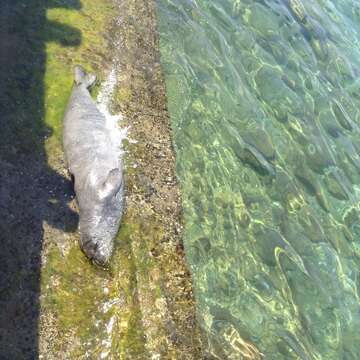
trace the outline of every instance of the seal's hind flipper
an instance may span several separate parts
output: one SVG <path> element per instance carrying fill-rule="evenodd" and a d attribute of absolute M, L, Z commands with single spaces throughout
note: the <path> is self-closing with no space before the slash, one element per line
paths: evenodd
<path fill-rule="evenodd" d="M 74 77 L 76 85 L 80 85 L 83 84 L 88 88 L 92 87 L 96 81 L 96 75 L 91 73 L 87 74 L 85 70 L 80 65 L 76 65 L 74 69 Z"/>

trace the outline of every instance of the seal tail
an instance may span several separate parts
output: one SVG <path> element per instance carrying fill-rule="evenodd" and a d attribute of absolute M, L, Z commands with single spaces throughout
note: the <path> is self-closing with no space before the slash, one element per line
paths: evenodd
<path fill-rule="evenodd" d="M 76 85 L 78 85 L 78 86 L 83 84 L 87 87 L 85 88 L 89 88 L 93 86 L 96 80 L 96 75 L 91 73 L 86 73 L 86 71 L 81 66 L 77 65 L 74 69 L 74 76 Z"/>

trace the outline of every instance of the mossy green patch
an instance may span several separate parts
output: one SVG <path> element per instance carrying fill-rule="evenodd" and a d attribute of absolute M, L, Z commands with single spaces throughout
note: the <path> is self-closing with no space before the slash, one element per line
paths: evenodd
<path fill-rule="evenodd" d="M 131 91 L 129 88 L 119 88 L 117 94 L 117 99 L 116 99 L 118 103 L 123 103 L 127 101 L 130 101 L 132 96 Z"/>
<path fill-rule="evenodd" d="M 132 343 L 131 348 L 136 348 L 135 341 L 139 327 L 134 324 L 138 322 L 139 313 L 133 293 L 136 286 L 134 282 L 134 268 L 126 240 L 115 257 L 112 271 L 101 270 L 90 263 L 81 252 L 77 243 L 76 235 L 67 237 L 67 248 L 71 244 L 65 251 L 57 242 L 46 243 L 45 262 L 42 271 L 41 285 L 42 291 L 42 315 L 57 319 L 52 324 L 59 336 L 53 340 L 51 354 L 43 353 L 44 357 L 55 356 L 60 351 L 72 357 L 83 356 L 86 352 L 95 356 L 110 351 L 114 354 L 132 351 L 128 349 L 128 342 Z M 47 12 L 47 22 L 42 33 L 46 39 L 46 70 L 44 76 L 44 122 L 51 130 L 51 136 L 48 137 L 45 145 L 50 165 L 58 167 L 62 160 L 62 120 L 68 99 L 72 89 L 74 65 L 80 64 L 90 71 L 94 71 L 101 79 L 105 70 L 111 65 L 107 57 L 108 44 L 105 35 L 115 17 L 113 1 L 83 0 L 80 9 L 70 9 L 66 6 L 50 8 Z M 119 311 L 118 306 L 122 296 L 126 296 L 126 303 Z M 119 326 L 123 331 L 111 331 L 110 326 Z M 117 349 L 112 349 L 121 340 L 123 344 Z M 128 328 L 131 324 L 135 328 L 128 335 Z M 46 333 L 40 334 L 46 339 Z"/>
<path fill-rule="evenodd" d="M 53 135 L 47 143 L 48 151 L 50 157 L 56 147 L 61 147 L 61 129 L 62 119 L 71 90 L 73 81 L 73 69 L 76 64 L 81 64 L 86 70 L 95 72 L 101 78 L 109 64 L 107 51 L 108 47 L 106 36 L 110 23 L 116 15 L 114 5 L 111 0 L 100 1 L 96 0 L 84 0 L 80 11 L 63 8 L 52 8 L 47 11 L 47 17 L 48 21 L 43 32 L 49 37 L 46 48 L 45 96 L 45 123 L 52 129 Z M 56 27 L 56 33 L 51 36 L 53 24 L 62 24 Z M 78 31 L 68 31 L 74 28 Z M 56 41 L 50 41 L 53 37 Z"/>
<path fill-rule="evenodd" d="M 141 311 L 138 303 L 136 274 L 138 270 L 135 263 L 130 241 L 133 226 L 125 219 L 125 223 L 119 235 L 121 241 L 114 255 L 110 269 L 101 269 L 90 263 L 80 251 L 76 243 L 63 255 L 55 246 L 47 255 L 47 263 L 42 273 L 43 290 L 44 300 L 42 304 L 42 312 L 48 315 L 52 314 L 57 320 L 57 326 L 60 331 L 60 337 L 54 341 L 54 353 L 65 349 L 72 359 L 87 353 L 97 357 L 109 353 L 120 358 L 133 358 L 145 353 L 144 346 L 144 337 L 141 324 Z M 71 347 L 68 343 L 70 336 L 75 341 Z"/>

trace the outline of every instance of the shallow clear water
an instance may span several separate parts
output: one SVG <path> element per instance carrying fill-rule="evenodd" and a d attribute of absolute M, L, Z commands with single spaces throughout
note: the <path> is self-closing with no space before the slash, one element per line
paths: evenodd
<path fill-rule="evenodd" d="M 360 126 L 360 3 L 356 0 L 211 0 L 157 0 L 161 51 L 177 157 L 177 172 L 182 186 L 185 220 L 185 248 L 193 276 L 200 320 L 209 340 L 210 352 L 220 358 L 239 359 L 256 353 L 255 347 L 269 359 L 360 359 L 360 221 Z"/>

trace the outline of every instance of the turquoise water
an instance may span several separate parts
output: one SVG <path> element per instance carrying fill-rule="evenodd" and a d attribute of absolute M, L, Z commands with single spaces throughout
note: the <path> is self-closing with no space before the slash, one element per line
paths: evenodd
<path fill-rule="evenodd" d="M 161 51 L 177 158 L 177 173 L 182 186 L 185 221 L 185 248 L 193 276 L 200 321 L 208 340 L 209 353 L 220 359 L 262 358 L 278 360 L 285 359 L 360 359 L 360 126 L 360 3 L 356 0 L 211 0 L 157 0 Z"/>

